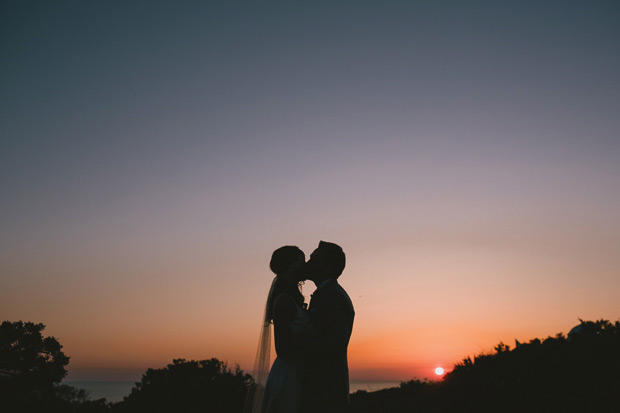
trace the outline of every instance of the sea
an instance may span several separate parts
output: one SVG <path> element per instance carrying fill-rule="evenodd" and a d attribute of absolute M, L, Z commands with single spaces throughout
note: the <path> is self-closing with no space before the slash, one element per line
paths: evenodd
<path fill-rule="evenodd" d="M 62 383 L 79 389 L 83 389 L 88 391 L 92 400 L 104 398 L 109 402 L 115 402 L 122 401 L 124 397 L 129 395 L 136 383 L 132 381 L 67 381 Z M 370 392 L 399 386 L 401 381 L 350 381 L 350 392 L 353 393 L 362 390 Z"/>

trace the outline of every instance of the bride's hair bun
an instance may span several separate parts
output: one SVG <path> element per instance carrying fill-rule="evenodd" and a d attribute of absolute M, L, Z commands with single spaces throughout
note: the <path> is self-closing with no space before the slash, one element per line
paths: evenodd
<path fill-rule="evenodd" d="M 289 269 L 290 266 L 301 258 L 304 259 L 305 255 L 301 249 L 296 246 L 284 246 L 275 250 L 272 255 L 271 260 L 269 265 L 271 270 L 277 275 L 282 273 Z"/>

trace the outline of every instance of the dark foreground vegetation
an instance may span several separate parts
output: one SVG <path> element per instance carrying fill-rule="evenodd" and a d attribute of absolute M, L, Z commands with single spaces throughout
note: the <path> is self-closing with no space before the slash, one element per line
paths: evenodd
<path fill-rule="evenodd" d="M 502 343 L 497 345 L 494 352 L 464 359 L 439 382 L 413 380 L 401 383 L 400 387 L 373 392 L 359 391 L 351 395 L 351 413 L 430 412 L 620 412 L 620 322 L 601 321 L 584 321 L 567 336 L 560 334 L 543 340 L 535 339 L 511 349 Z M 91 400 L 86 392 L 59 383 L 64 377 L 69 359 L 62 351 L 62 347 L 54 337 L 43 337 L 44 324 L 6 321 L 0 327 L 0 412 L 33 413 L 73 412 L 77 413 L 120 412 L 242 412 L 246 393 L 252 382 L 252 377 L 237 368 L 233 370 L 217 359 L 194 361 L 178 359 L 163 369 L 148 369 L 124 401 L 109 404 L 105 399 Z"/>
<path fill-rule="evenodd" d="M 352 412 L 390 412 L 620 412 L 620 321 L 613 324 L 608 321 L 601 320 L 596 322 L 584 321 L 567 337 L 561 334 L 542 340 L 536 339 L 512 349 L 502 343 L 496 345 L 494 353 L 478 355 L 474 359 L 468 358 L 459 363 L 439 382 L 412 381 L 400 384 L 400 388 L 388 389 L 371 393 L 359 392 L 352 395 Z"/>

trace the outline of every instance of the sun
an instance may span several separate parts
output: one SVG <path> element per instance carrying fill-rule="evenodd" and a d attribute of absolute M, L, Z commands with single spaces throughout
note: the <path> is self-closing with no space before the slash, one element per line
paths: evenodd
<path fill-rule="evenodd" d="M 437 376 L 442 376 L 444 374 L 445 370 L 441 367 L 436 367 L 434 371 Z"/>

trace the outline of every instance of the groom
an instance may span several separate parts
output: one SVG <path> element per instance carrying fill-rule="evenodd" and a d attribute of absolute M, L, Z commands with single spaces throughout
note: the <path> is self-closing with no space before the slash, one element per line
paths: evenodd
<path fill-rule="evenodd" d="M 349 385 L 347 355 L 347 348 L 352 330 L 354 315 L 353 305 L 348 295 L 337 280 L 345 268 L 345 255 L 341 247 L 332 243 L 320 241 L 318 248 L 312 253 L 304 269 L 306 278 L 314 282 L 317 288 L 312 296 L 309 307 L 310 323 L 310 335 L 305 345 L 305 369 L 303 385 L 303 413 L 313 413 L 344 412 L 349 404 Z"/>

